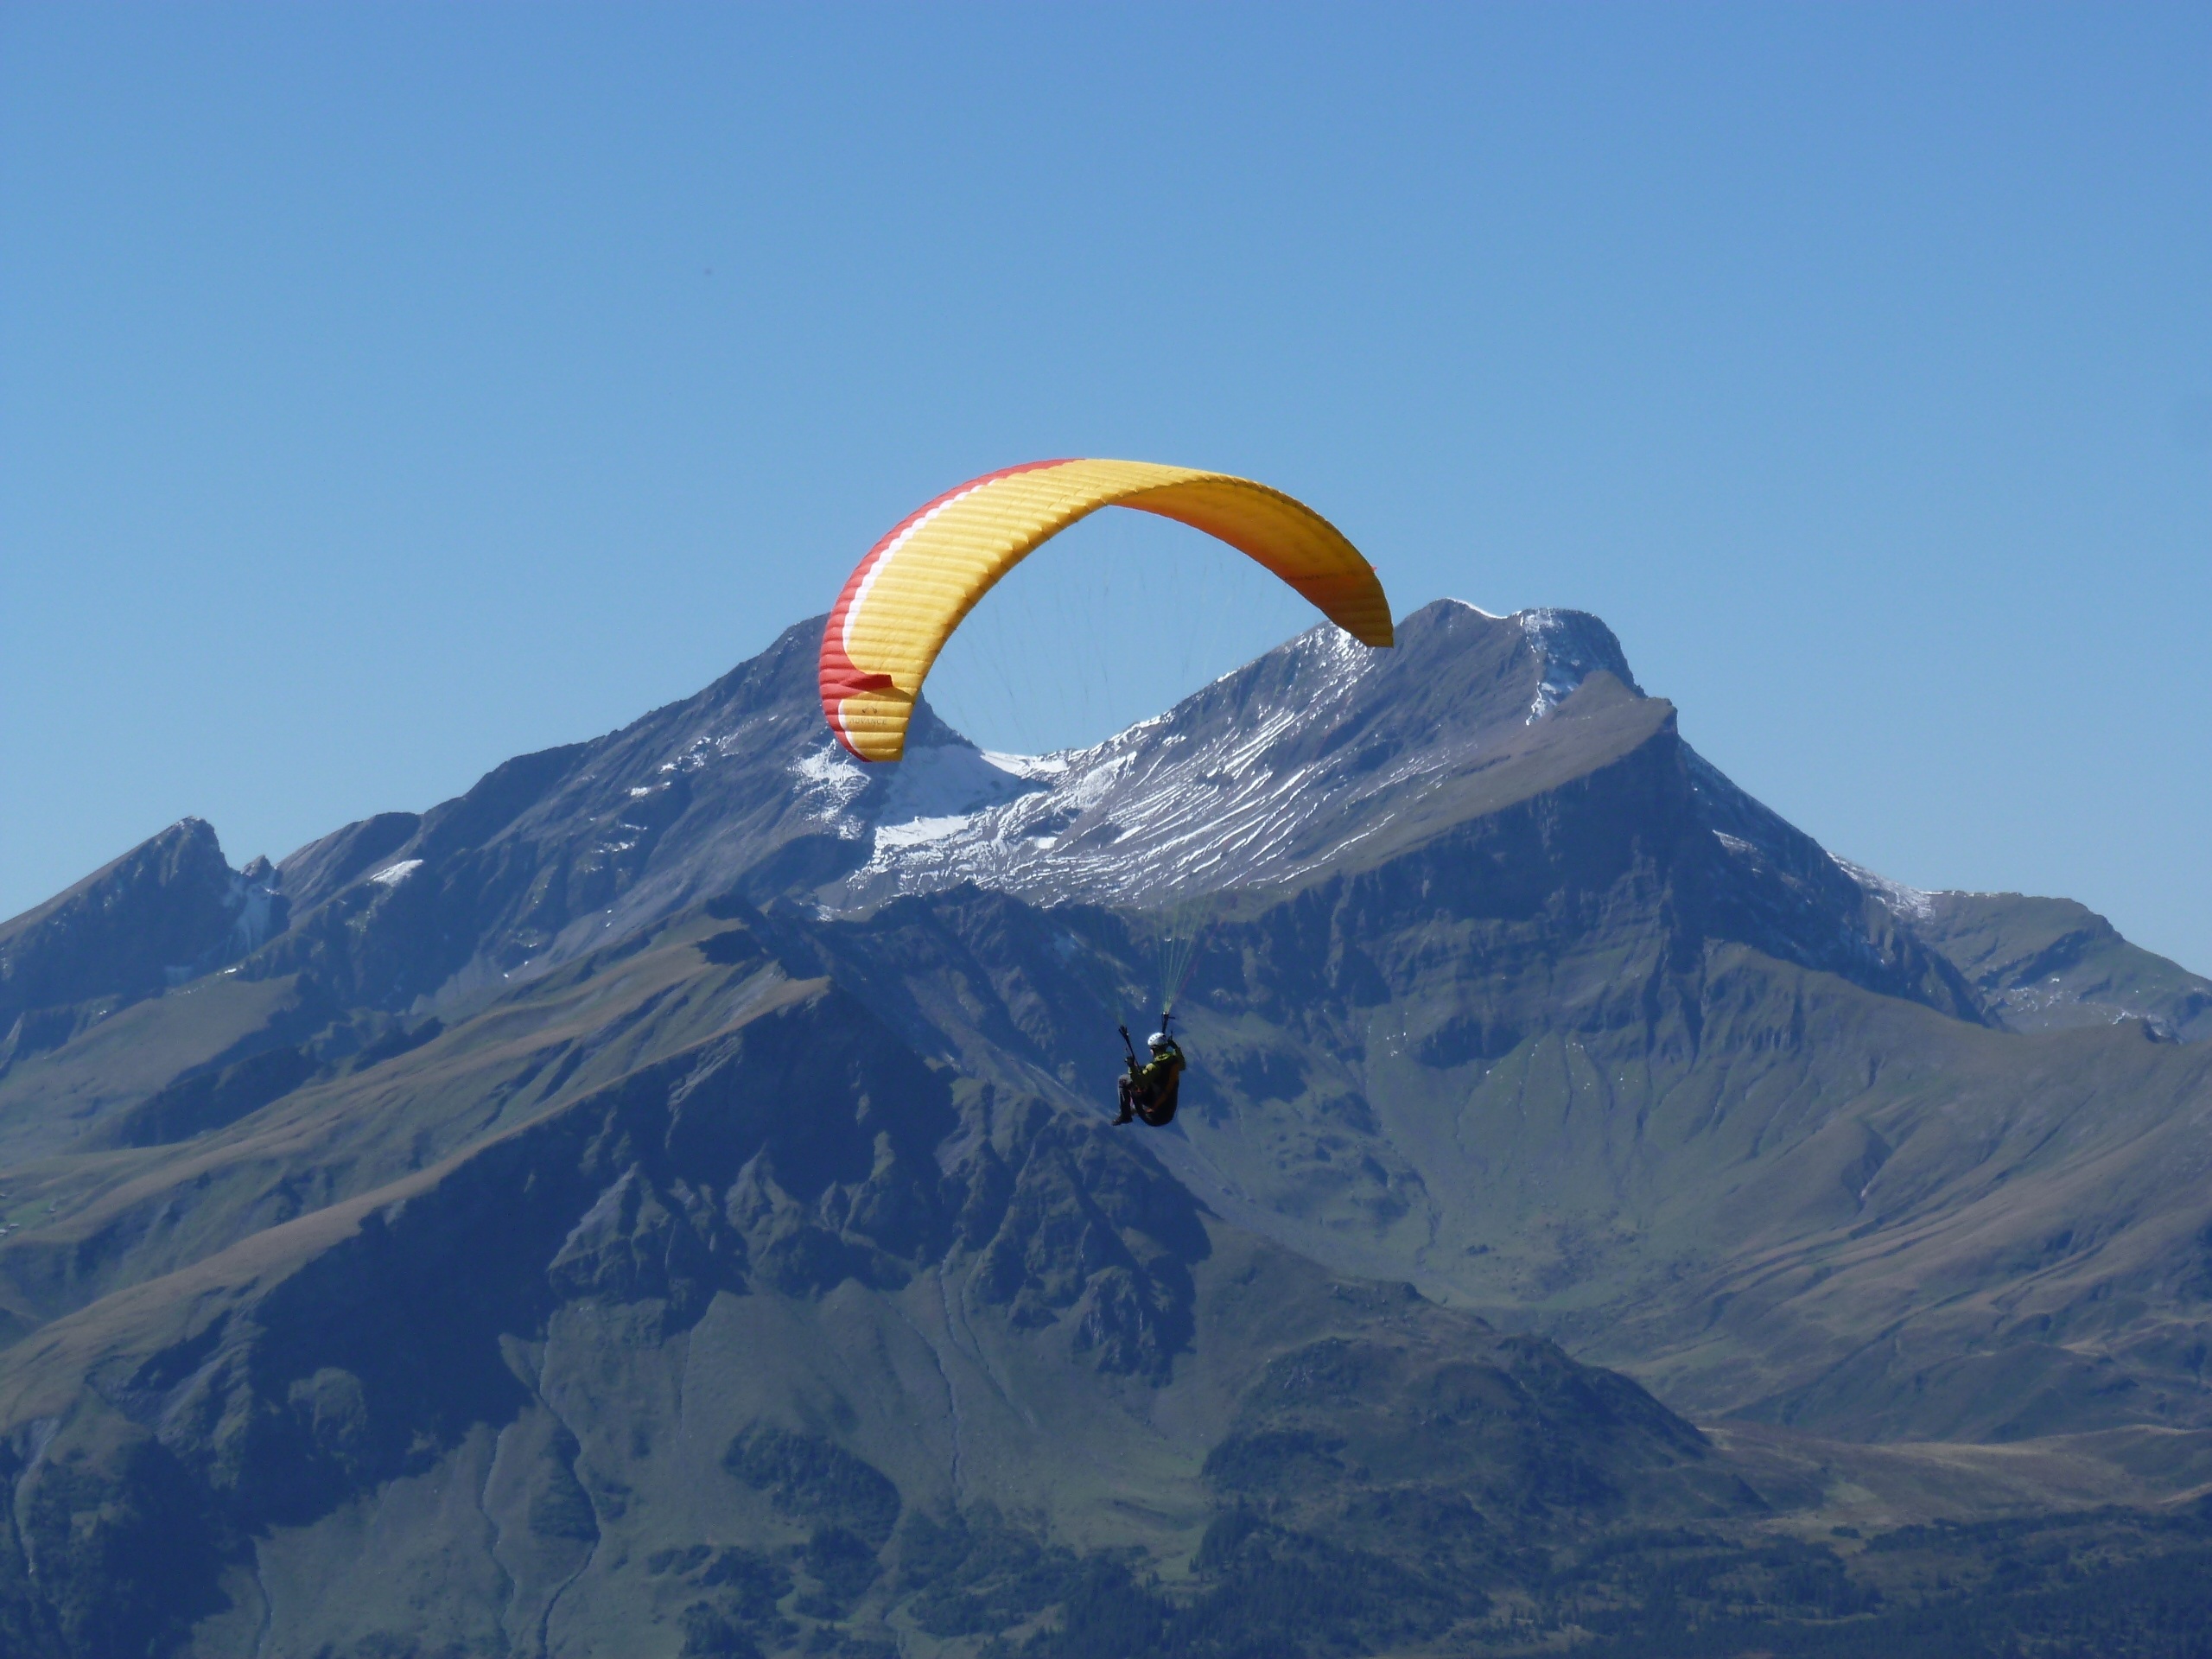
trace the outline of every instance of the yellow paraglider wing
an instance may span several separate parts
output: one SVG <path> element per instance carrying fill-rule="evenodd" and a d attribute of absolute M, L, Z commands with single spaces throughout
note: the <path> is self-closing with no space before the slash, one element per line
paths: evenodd
<path fill-rule="evenodd" d="M 1302 504 L 1264 485 L 1230 475 L 1144 462 L 1076 459 L 1038 461 L 986 474 L 938 498 L 903 520 L 872 548 L 848 581 L 829 617 L 820 657 L 820 688 L 825 715 L 840 741 L 863 760 L 898 760 L 915 700 L 937 655 L 966 615 L 996 582 L 1044 541 L 1098 508 L 1114 505 L 1152 512 L 1194 526 L 1249 555 L 1310 600 L 1325 615 L 1370 646 L 1394 643 L 1388 600 L 1370 564 L 1332 524 Z"/>

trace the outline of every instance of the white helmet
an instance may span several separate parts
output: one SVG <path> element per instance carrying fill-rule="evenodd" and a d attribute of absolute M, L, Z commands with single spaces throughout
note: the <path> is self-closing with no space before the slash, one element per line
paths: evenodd
<path fill-rule="evenodd" d="M 1171 1040 L 1167 1033 L 1164 1031 L 1153 1033 L 1147 1039 L 1148 1047 L 1155 1051 L 1166 1048 L 1171 1046 Z"/>

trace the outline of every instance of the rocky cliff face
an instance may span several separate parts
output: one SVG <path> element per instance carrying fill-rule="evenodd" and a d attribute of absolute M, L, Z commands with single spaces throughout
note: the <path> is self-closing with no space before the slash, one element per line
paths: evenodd
<path fill-rule="evenodd" d="M 456 802 L 353 824 L 270 868 L 231 872 L 206 826 L 186 823 L 0 932 L 12 1044 L 0 1091 L 0 1452 L 16 1497 L 0 1541 L 0 1631 L 23 1653 L 967 1649 L 1007 1634 L 1073 1655 L 1084 1619 L 1197 1652 L 1232 1624 L 1271 1651 L 1506 1641 L 1638 1603 L 1653 1529 L 1700 1528 L 1704 1580 L 1777 1609 L 1808 1584 L 1847 1612 L 1866 1589 L 1834 1560 L 1758 1541 L 1774 1513 L 1827 1500 L 1716 1450 L 1675 1412 L 1878 1438 L 2017 1441 L 2076 1430 L 2206 1436 L 2200 1360 L 2212 1332 L 2198 1123 L 2212 1100 L 2194 980 L 2073 916 L 1904 890 L 1839 862 L 1691 752 L 1595 618 L 1436 604 L 1407 619 L 1391 654 L 1311 632 L 1094 750 L 1039 759 L 985 755 L 923 713 L 901 767 L 857 767 L 821 731 L 807 623 L 704 692 L 601 741 L 508 762 Z M 1180 1016 L 1196 1065 L 1170 1132 L 1108 1128 L 1116 1018 L 1158 997 L 1160 945 L 1204 927 Z M 1171 1594 L 1129 1571 L 1131 1555 L 1187 1577 Z M 1320 1581 L 1343 1594 L 1311 1607 L 1281 1587 Z"/>

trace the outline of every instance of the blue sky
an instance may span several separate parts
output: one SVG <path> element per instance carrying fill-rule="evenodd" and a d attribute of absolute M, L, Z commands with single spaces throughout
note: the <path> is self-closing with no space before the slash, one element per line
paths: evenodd
<path fill-rule="evenodd" d="M 2212 970 L 2212 8 L 2138 6 L 88 7 L 0 6 L 0 915 L 25 908 L 184 813 L 211 819 L 237 862 L 380 809 L 428 806 L 512 753 L 592 735 L 696 690 L 827 601 L 880 531 L 948 483 L 1024 458 L 1098 453 L 1215 466 L 1267 479 L 1326 512 L 1376 560 L 1402 611 L 1436 595 L 1597 611 L 1703 753 L 1835 850 L 1908 883 L 2070 893 L 2150 945 Z M 944 676 L 944 702 L 992 741 L 1049 743 L 1152 711 L 1300 621 L 1173 527 L 1098 523 L 1026 582 Z M 1044 658 L 1020 656 L 1022 616 L 1067 619 Z M 1033 708 L 990 687 L 1051 681 Z"/>

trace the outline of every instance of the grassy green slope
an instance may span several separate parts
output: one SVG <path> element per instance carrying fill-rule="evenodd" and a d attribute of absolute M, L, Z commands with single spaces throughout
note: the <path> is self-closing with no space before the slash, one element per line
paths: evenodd
<path fill-rule="evenodd" d="M 906 1640 L 924 1653 L 1033 1624 L 1131 1551 L 1185 1573 L 1228 1513 L 1266 1510 L 1265 1534 L 1238 1533 L 1240 1560 L 1356 1527 L 1365 1571 L 1402 1576 L 1440 1503 L 1469 1541 L 1449 1571 L 1423 1569 L 1424 1630 L 1484 1616 L 1490 1580 L 1527 1576 L 1529 1554 L 1655 1516 L 1749 1516 L 1760 1509 L 1687 1426 L 1637 1389 L 1408 1293 L 1349 1284 L 1203 1213 L 1134 1141 L 1040 1101 L 924 1061 L 831 979 L 791 970 L 766 924 L 702 913 L 648 946 L 537 986 L 403 1057 L 318 1084 L 188 1144 L 53 1160 L 61 1216 L 21 1243 L 24 1284 L 77 1299 L 0 1356 L 0 1466 L 18 1496 L 0 1536 L 0 1621 L 25 1654 L 461 1651 L 702 1653 Z M 1356 1479 L 1316 1482 L 1302 1445 L 1328 1446 L 1358 1415 Z M 1466 1422 L 1446 1471 L 1420 1450 L 1439 1402 Z M 324 1200 L 285 1220 L 265 1213 L 270 1193 L 314 1173 Z"/>
<path fill-rule="evenodd" d="M 1245 988 L 1226 987 L 1191 1014 L 1192 1046 L 1207 1073 L 1177 1166 L 1224 1211 L 1348 1269 L 1413 1262 L 1425 1287 L 1503 1318 L 1532 1319 L 1592 1357 L 1630 1370 L 1688 1410 L 1748 1414 L 1869 1437 L 1999 1439 L 2121 1421 L 2212 1421 L 2202 1378 L 2212 1267 L 2212 1050 L 2147 1041 L 2139 1024 L 2024 1036 L 1980 1028 L 1733 945 L 1710 950 L 1686 974 L 1656 962 L 1653 934 L 1625 930 L 1592 950 L 1518 962 L 1496 927 L 1453 931 L 1431 919 L 1370 950 L 1379 992 L 1356 1021 L 1287 1041 L 1282 1027 L 1238 1010 Z M 1533 1012 L 1537 1001 L 1567 1014 L 1557 1029 Z"/>
<path fill-rule="evenodd" d="M 301 1001 L 296 980 L 289 976 L 253 981 L 216 974 L 149 1000 L 138 1001 L 97 1020 L 63 1046 L 21 1060 L 0 1075 L 0 1162 L 9 1166 L 60 1150 L 105 1116 L 149 1096 L 175 1077 L 253 1040 L 283 1020 Z"/>
<path fill-rule="evenodd" d="M 763 1004 L 791 995 L 787 977 L 755 949 L 721 963 L 704 960 L 697 943 L 727 928 L 697 912 L 674 928 L 574 966 L 493 1004 L 424 1045 L 384 1061 L 340 1062 L 265 1107 L 212 1132 L 149 1147 L 58 1153 L 20 1164 L 10 1173 L 11 1200 L 38 1217 L 0 1243 L 0 1291 L 20 1332 L 119 1287 L 171 1272 L 261 1230 L 404 1178 L 486 1136 L 541 1114 L 690 1044 Z M 145 1081 L 174 1064 L 180 1049 L 157 1039 L 124 1032 L 137 1060 L 159 1051 Z M 117 1022 L 191 1011 L 175 998 L 133 1007 Z M 57 1071 L 101 1030 L 51 1058 Z M 249 988 L 279 1000 L 286 980 Z"/>

